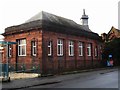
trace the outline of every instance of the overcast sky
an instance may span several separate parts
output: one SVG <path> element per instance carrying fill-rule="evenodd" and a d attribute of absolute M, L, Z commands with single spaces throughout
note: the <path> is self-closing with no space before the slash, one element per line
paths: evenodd
<path fill-rule="evenodd" d="M 42 11 L 44 11 L 60 16 L 70 19 L 78 23 L 78 24 L 82 24 L 81 23 L 80 19 L 83 13 L 83 9 L 87 10 L 86 11 L 86 13 L 89 17 L 89 26 L 92 31 L 97 33 L 100 34 L 106 32 L 104 33 L 108 33 L 108 32 L 111 28 L 113 26 L 116 28 L 118 28 L 118 3 L 120 0 L 0 0 L 0 13 L 1 11 L 0 18 L 0 34 L 3 33 L 5 28 L 10 26 L 22 24 L 23 23 L 30 18 L 36 14 Z"/>

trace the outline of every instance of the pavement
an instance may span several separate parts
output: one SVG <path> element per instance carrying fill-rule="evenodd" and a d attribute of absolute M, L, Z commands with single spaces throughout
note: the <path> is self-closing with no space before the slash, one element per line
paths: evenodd
<path fill-rule="evenodd" d="M 3 82 L 2 84 L 2 88 L 5 89 L 13 89 L 11 90 L 16 89 L 22 89 L 34 86 L 44 85 L 49 84 L 58 83 L 64 80 L 66 77 L 63 76 L 67 75 L 71 76 L 68 74 L 72 74 L 86 72 L 94 71 L 103 70 L 110 69 L 114 69 L 117 67 L 112 67 L 114 68 L 100 68 L 94 69 L 82 70 L 78 71 L 66 72 L 61 75 L 57 75 L 45 77 L 41 77 L 33 78 L 26 79 L 12 80 L 9 82 Z"/>

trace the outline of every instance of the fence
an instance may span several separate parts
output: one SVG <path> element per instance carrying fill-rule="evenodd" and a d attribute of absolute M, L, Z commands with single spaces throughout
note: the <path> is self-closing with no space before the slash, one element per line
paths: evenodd
<path fill-rule="evenodd" d="M 14 64 L 12 63 L 6 64 L 2 64 L 1 62 L 0 67 L 1 68 L 3 69 L 0 71 L 0 75 L 2 76 L 6 76 L 7 74 L 7 69 L 8 67 L 8 72 L 10 73 L 8 73 L 11 79 L 29 78 L 37 77 L 41 75 L 42 72 L 43 75 L 52 74 L 58 74 L 63 72 L 77 70 L 88 69 L 93 68 L 97 68 L 102 66 L 101 61 L 101 60 L 76 60 L 77 61 L 73 60 L 49 60 L 45 62 L 43 63 L 46 63 L 42 66 L 43 68 L 41 71 L 40 65 L 37 63 L 30 63 L 32 64 L 24 63 L 18 63 Z"/>
<path fill-rule="evenodd" d="M 40 73 L 40 68 L 39 64 L 33 64 L 21 63 L 18 63 L 14 64 L 9 64 L 9 72 L 20 72 L 33 73 Z"/>
<path fill-rule="evenodd" d="M 38 64 L 28 64 L 24 63 L 12 64 L 5 64 L 1 63 L 0 66 L 0 76 L 1 78 L 6 77 L 7 77 L 7 75 L 12 79 L 18 79 L 27 78 L 31 78 L 40 76 L 40 68 Z"/>

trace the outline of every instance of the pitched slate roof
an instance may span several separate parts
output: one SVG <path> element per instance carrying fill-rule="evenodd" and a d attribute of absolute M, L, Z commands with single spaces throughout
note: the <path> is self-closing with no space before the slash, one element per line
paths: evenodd
<path fill-rule="evenodd" d="M 57 16 L 53 14 L 51 14 L 43 11 L 39 13 L 28 20 L 27 19 L 26 23 L 33 21 L 39 20 L 43 20 L 47 21 L 61 25 L 70 26 L 77 28 L 86 30 L 87 31 L 92 31 L 87 27 L 89 26 L 86 26 L 80 25 L 75 22 L 72 20 L 68 19 L 58 16 Z"/>
<path fill-rule="evenodd" d="M 9 27 L 5 29 L 5 33 L 2 35 L 7 35 L 9 33 L 13 33 L 25 31 L 35 28 L 45 28 L 42 30 L 46 30 L 62 33 L 71 34 L 81 36 L 83 36 L 94 39 L 100 39 L 100 37 L 98 36 L 99 35 L 93 32 L 86 26 L 80 25 L 75 22 L 72 20 L 68 19 L 58 16 L 57 16 L 43 11 L 39 13 L 28 20 L 24 23 L 20 25 L 14 26 Z"/>

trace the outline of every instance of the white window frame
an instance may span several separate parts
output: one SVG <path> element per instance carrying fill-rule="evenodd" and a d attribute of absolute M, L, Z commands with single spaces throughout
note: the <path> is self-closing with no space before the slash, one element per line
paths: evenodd
<path fill-rule="evenodd" d="M 69 52 L 69 56 L 74 56 L 74 42 L 73 41 L 69 41 L 69 50 L 68 48 Z M 71 53 L 70 51 L 71 48 Z"/>
<path fill-rule="evenodd" d="M 36 49 L 37 50 L 36 47 L 36 41 L 32 41 L 32 55 L 35 56 L 36 56 L 37 51 L 36 52 L 34 50 Z"/>
<path fill-rule="evenodd" d="M 63 40 L 62 39 L 58 39 L 57 42 L 57 56 L 63 56 Z M 59 48 L 59 49 L 58 50 L 58 48 Z M 59 50 L 61 51 L 58 51 Z"/>
<path fill-rule="evenodd" d="M 50 48 L 48 54 L 48 56 L 51 56 L 52 54 L 52 41 L 49 41 L 48 44 L 48 48 Z"/>
<path fill-rule="evenodd" d="M 79 42 L 78 46 L 79 50 L 79 56 L 83 56 L 83 42 Z"/>
<path fill-rule="evenodd" d="M 11 45 L 8 45 L 8 57 L 11 57 L 11 52 L 12 54 L 11 49 L 12 51 Z"/>
<path fill-rule="evenodd" d="M 91 56 L 91 50 L 92 44 L 90 42 L 87 47 L 87 56 Z"/>
<path fill-rule="evenodd" d="M 26 56 L 26 39 L 20 39 L 18 40 L 18 56 Z M 19 50 L 19 47 L 25 47 L 25 54 L 22 54 L 22 48 L 20 48 L 20 50 Z M 25 40 L 25 43 L 23 44 L 20 43 L 20 41 Z M 20 52 L 19 52 L 20 51 Z"/>

